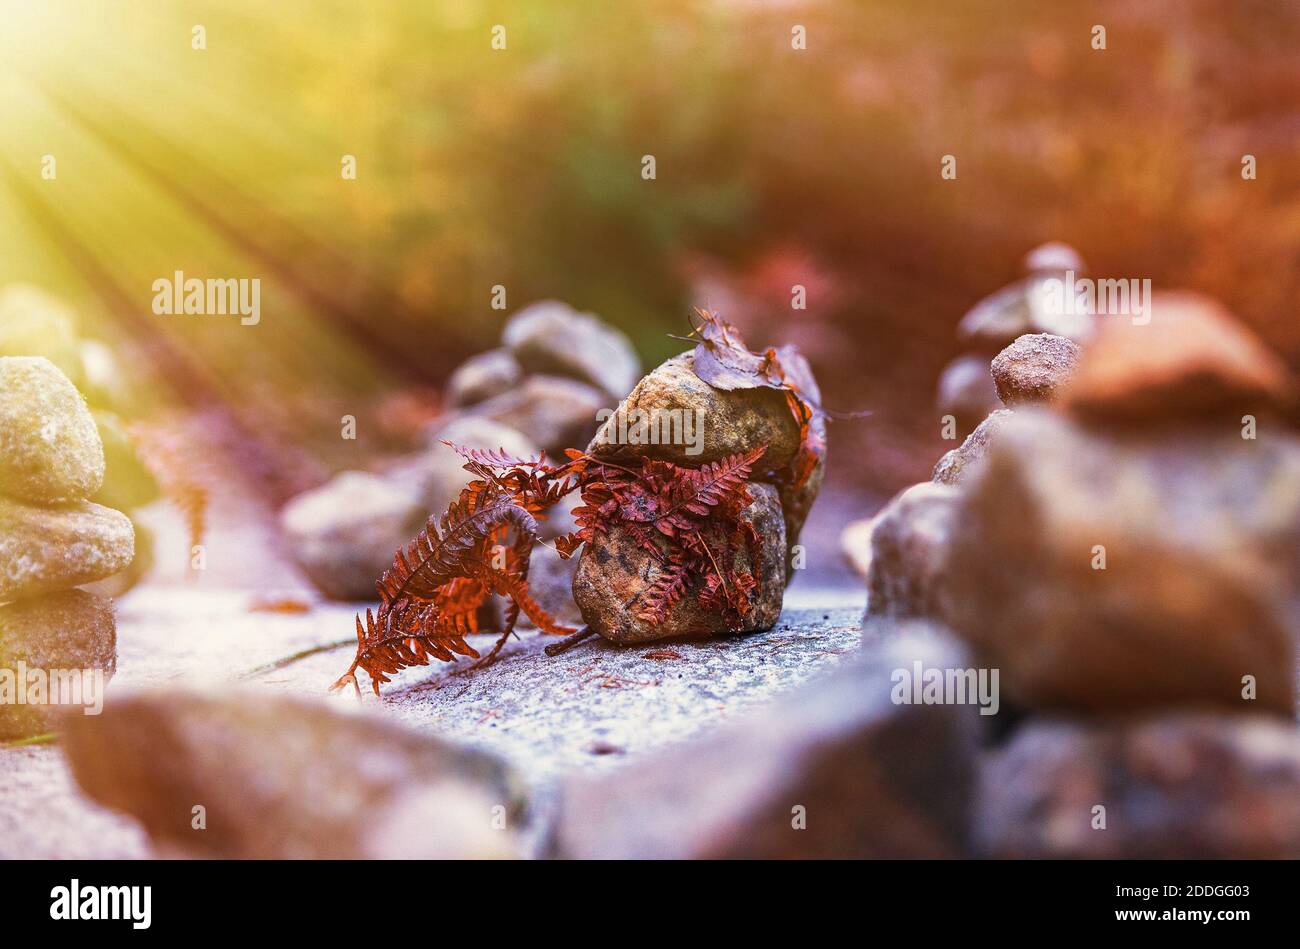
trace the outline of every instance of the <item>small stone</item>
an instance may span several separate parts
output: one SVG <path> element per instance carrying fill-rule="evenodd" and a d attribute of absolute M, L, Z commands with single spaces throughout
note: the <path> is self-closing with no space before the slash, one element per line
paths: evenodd
<path fill-rule="evenodd" d="M 700 379 L 693 371 L 693 353 L 687 352 L 668 360 L 641 380 L 614 413 L 603 424 L 587 450 L 602 457 L 647 457 L 695 467 L 767 444 L 767 450 L 759 464 L 766 469 L 780 469 L 790 465 L 800 446 L 800 432 L 784 391 L 762 388 L 729 391 L 717 389 Z M 656 444 L 632 444 L 619 429 L 633 430 L 637 418 L 644 419 L 661 434 L 667 421 L 669 433 L 682 434 Z"/>
<path fill-rule="evenodd" d="M 95 423 L 84 401 L 67 377 L 43 357 L 0 357 L 0 492 L 41 504 L 89 498 L 99 490 L 104 474 L 104 452 Z"/>
<path fill-rule="evenodd" d="M 487 419 L 469 415 L 458 415 L 430 426 L 426 440 L 429 447 L 423 451 L 395 462 L 385 473 L 385 477 L 416 495 L 422 508 L 429 514 L 440 516 L 474 477 L 464 469 L 465 461 L 456 451 L 442 443 L 443 439 L 465 447 L 492 450 L 500 450 L 519 458 L 536 457 L 540 449 L 518 431 Z"/>
<path fill-rule="evenodd" d="M 539 545 L 532 551 L 528 579 L 530 595 L 554 618 L 561 624 L 579 628 L 583 621 L 573 596 L 573 580 L 577 570 L 578 555 L 564 561 L 554 549 Z M 520 615 L 520 623 L 528 625 L 527 616 Z"/>
<path fill-rule="evenodd" d="M 364 472 L 343 472 L 322 486 L 293 498 L 281 512 L 281 524 L 292 556 L 316 587 L 328 597 L 340 600 L 368 600 L 376 598 L 376 583 L 382 572 L 391 567 L 396 550 L 413 539 L 427 520 L 427 513 L 414 488 L 398 484 L 390 479 Z"/>
<path fill-rule="evenodd" d="M 562 458 L 564 449 L 579 447 L 586 444 L 599 424 L 598 412 L 607 407 L 608 397 L 598 389 L 577 381 L 556 376 L 534 375 L 512 390 L 470 407 L 466 410 L 468 414 L 488 419 L 517 430 L 531 442 L 541 447 L 553 458 Z"/>
<path fill-rule="evenodd" d="M 134 553 L 134 529 L 126 514 L 89 502 L 80 502 L 52 507 L 38 507 L 0 497 L 0 601 L 20 599 L 58 591 L 104 578 L 123 570 L 131 563 Z"/>
<path fill-rule="evenodd" d="M 751 482 L 750 489 L 754 499 L 740 517 L 753 525 L 760 539 L 760 564 L 751 564 L 746 549 L 736 551 L 733 568 L 750 572 L 760 579 L 760 591 L 742 629 L 728 630 L 719 616 L 700 607 L 695 596 L 688 593 L 673 608 L 664 622 L 654 626 L 634 615 L 642 608 L 642 599 L 661 571 L 660 563 L 625 532 L 616 528 L 601 534 L 582 548 L 572 591 L 584 622 L 605 639 L 621 643 L 645 642 L 682 636 L 698 637 L 770 628 L 779 618 L 784 593 L 786 548 L 783 516 L 776 488 Z M 704 532 L 705 541 L 715 550 L 721 550 L 727 539 L 716 526 Z"/>
<path fill-rule="evenodd" d="M 61 301 L 36 287 L 22 284 L 10 284 L 0 291 L 0 357 L 45 357 L 76 386 L 82 383 L 82 363 L 77 334 L 75 313 Z"/>
<path fill-rule="evenodd" d="M 1004 692 L 1020 704 L 1037 708 L 1106 711 L 1192 703 L 1244 711 L 1263 709 L 1294 715 L 1295 638 L 1300 616 L 1300 439 L 1279 433 L 1244 442 L 1235 432 L 1194 426 L 1165 430 L 1148 438 L 1106 435 L 1080 428 L 1052 411 L 1018 409 L 990 445 L 988 456 L 962 486 L 949 558 L 951 624 L 989 664 L 1001 667 Z M 1254 699 L 1245 696 L 1248 675 L 1257 693 Z"/>
<path fill-rule="evenodd" d="M 1009 345 L 991 363 L 991 373 L 1000 399 L 1009 407 L 1025 404 L 1048 402 L 1054 398 L 1057 391 L 1069 378 L 1078 363 L 1080 352 L 1078 344 L 1064 337 L 1047 334 L 1025 334 Z"/>
<path fill-rule="evenodd" d="M 1074 414 L 1096 420 L 1132 421 L 1203 418 L 1207 416 L 1239 423 L 1241 413 L 1257 415 L 1289 407 L 1295 400 L 1295 384 L 1283 362 L 1217 302 L 1192 293 L 1155 294 L 1149 305 L 1149 322 L 1139 323 L 1129 317 L 1107 317 L 1100 320 L 1096 338 L 1089 343 L 1069 385 L 1061 393 L 1061 403 Z"/>
<path fill-rule="evenodd" d="M 338 711 L 325 703 L 226 688 L 221 693 L 175 689 L 115 695 L 101 716 L 70 718 L 63 744 L 76 779 L 91 798 L 137 817 L 165 855 L 233 859 L 485 858 L 520 856 L 519 830 L 525 823 L 526 800 L 520 780 L 499 758 L 418 733 L 371 714 Z M 202 804 L 206 829 L 194 830 L 194 806 Z"/>
<path fill-rule="evenodd" d="M 14 676 L 13 688 L 23 689 L 37 672 L 47 683 L 57 670 L 61 679 L 74 672 L 79 674 L 80 693 L 69 695 L 91 709 L 104 698 L 98 690 L 114 674 L 116 662 L 116 631 L 112 600 L 74 589 L 0 606 L 0 698 L 4 697 L 6 670 Z M 59 706 L 18 704 L 16 694 L 0 702 L 0 741 L 28 737 L 48 731 Z M 103 675 L 97 682 L 84 674 L 94 669 Z M 51 702 L 51 689 L 45 687 L 42 702 Z M 18 679 L 20 661 L 26 673 L 26 683 Z"/>
<path fill-rule="evenodd" d="M 968 469 L 983 458 L 987 453 L 989 444 L 1012 413 L 1007 409 L 1001 409 L 992 413 L 963 441 L 962 445 L 945 453 L 936 465 L 931 478 L 935 483 L 953 485 L 960 483 L 966 475 Z"/>
<path fill-rule="evenodd" d="M 937 630 L 917 624 L 864 648 L 862 657 L 695 741 L 623 765 L 603 777 L 570 780 L 563 791 L 553 856 L 575 859 L 936 858 L 962 856 L 966 851 L 979 736 L 979 715 L 974 705 L 897 703 L 894 698 L 899 670 L 969 668 L 963 648 Z"/>
<path fill-rule="evenodd" d="M 942 372 L 938 384 L 936 399 L 936 408 L 941 416 L 952 415 L 956 420 L 959 431 L 968 432 L 992 412 L 1002 407 L 990 370 L 989 360 L 983 355 L 963 355 L 952 361 Z"/>
<path fill-rule="evenodd" d="M 628 337 L 591 314 L 577 312 L 566 304 L 556 301 L 542 301 L 528 306 L 511 317 L 503 331 L 503 341 L 527 372 L 566 376 L 596 386 L 615 399 L 623 398 L 636 383 L 641 373 L 640 362 Z"/>
<path fill-rule="evenodd" d="M 869 616 L 883 615 L 929 617 L 942 620 L 948 615 L 948 554 L 958 494 L 952 486 L 925 482 L 911 487 L 897 495 L 874 519 L 870 537 L 871 548 L 867 578 L 869 592 L 867 612 Z"/>
<path fill-rule="evenodd" d="M 983 856 L 1012 859 L 1295 859 L 1300 857 L 1300 734 L 1293 723 L 1257 715 L 1172 714 L 1126 723 L 1087 725 L 1054 721 L 1032 722 L 1018 731 L 1009 746 L 993 755 L 983 771 L 975 826 Z"/>
<path fill-rule="evenodd" d="M 157 499 L 160 493 L 159 485 L 151 472 L 143 463 L 120 418 L 108 410 L 96 409 L 91 412 L 104 449 L 105 469 L 102 487 L 94 497 L 95 502 L 113 508 L 127 510 L 143 506 Z"/>
<path fill-rule="evenodd" d="M 495 349 L 470 357 L 453 372 L 447 384 L 447 401 L 450 406 L 458 408 L 473 405 L 510 390 L 522 379 L 523 372 L 518 362 L 508 349 Z"/>
<path fill-rule="evenodd" d="M 1062 242 L 1052 241 L 1038 246 L 1027 253 L 1022 262 L 1024 270 L 1029 273 L 1044 272 L 1063 272 L 1072 271 L 1078 275 L 1086 272 L 1087 266 L 1075 248 Z"/>
<path fill-rule="evenodd" d="M 1062 298 L 1064 281 L 1069 277 L 1065 271 L 1045 271 L 1034 273 L 998 291 L 976 304 L 960 321 L 957 332 L 961 341 L 987 352 L 998 352 L 1022 335 L 1036 333 L 1054 334 L 1081 341 L 1092 333 L 1093 319 L 1089 314 L 1057 312 L 1066 309 L 1057 303 Z"/>

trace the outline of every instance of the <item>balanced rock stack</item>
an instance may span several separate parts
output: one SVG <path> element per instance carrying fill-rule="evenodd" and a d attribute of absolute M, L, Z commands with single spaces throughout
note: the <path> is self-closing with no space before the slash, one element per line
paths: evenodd
<path fill-rule="evenodd" d="M 1300 438 L 1292 426 L 1297 388 L 1284 363 L 1220 306 L 1198 295 L 1158 293 L 1149 303 L 1150 322 L 1101 315 L 1083 348 L 1052 334 L 1021 335 L 993 361 L 992 376 L 1005 404 L 937 465 L 933 482 L 905 490 L 875 518 L 870 535 L 868 625 L 881 636 L 904 617 L 920 617 L 947 628 L 972 648 L 977 665 L 999 670 L 1003 705 L 1029 714 L 986 763 L 973 819 L 979 852 L 992 856 L 1227 857 L 1300 857 L 1300 731 L 1296 727 L 1297 644 L 1300 640 Z"/>
<path fill-rule="evenodd" d="M 103 482 L 91 501 L 129 513 L 159 498 L 160 486 L 141 457 L 122 417 L 133 409 L 134 393 L 112 350 L 101 341 L 81 335 L 77 313 L 58 298 L 37 287 L 24 284 L 9 284 L 0 291 L 0 356 L 38 356 L 47 358 L 84 395 L 104 447 Z M 132 522 L 135 535 L 135 555 L 127 569 L 93 585 L 92 591 L 118 597 L 137 583 L 152 564 L 153 535 L 144 525 Z"/>
<path fill-rule="evenodd" d="M 0 670 L 11 670 L 13 693 L 0 702 L 0 737 L 26 736 L 44 728 L 44 698 L 16 694 L 55 670 L 100 670 L 106 679 L 115 669 L 116 641 L 112 599 L 75 588 L 116 574 L 128 567 L 134 557 L 134 529 L 126 515 L 88 500 L 101 490 L 105 471 L 104 448 L 89 407 L 67 376 L 45 357 L 0 356 L 0 604 Z"/>
<path fill-rule="evenodd" d="M 329 482 L 292 500 L 283 510 L 280 524 L 299 566 L 324 595 L 338 600 L 372 600 L 377 577 L 391 565 L 395 549 L 411 540 L 430 515 L 440 515 L 469 480 L 461 458 L 441 441 L 487 449 L 500 449 L 522 458 L 544 449 L 550 457 L 562 457 L 563 449 L 584 445 L 600 423 L 599 413 L 627 394 L 640 376 L 640 362 L 627 336 L 595 317 L 556 301 L 541 301 L 519 311 L 505 323 L 502 347 L 471 357 L 450 377 L 445 398 L 451 411 L 433 423 L 423 435 L 424 449 L 397 461 L 381 472 L 345 471 Z M 560 561 L 551 551 L 538 550 L 537 559 L 549 561 L 533 577 L 532 592 L 545 605 L 560 607 L 561 619 L 577 619 L 567 590 L 574 564 Z M 556 536 L 574 529 L 571 519 L 557 511 L 543 525 L 544 536 Z"/>
<path fill-rule="evenodd" d="M 980 301 L 961 320 L 957 329 L 958 338 L 969 351 L 953 360 L 941 373 L 937 387 L 936 406 L 941 416 L 954 416 L 959 432 L 968 433 L 982 420 L 1000 407 L 1000 401 L 1010 405 L 989 374 L 989 359 L 1026 334 L 1046 334 L 1081 342 L 1091 333 L 1091 320 L 1087 315 L 1052 306 L 1051 281 L 1065 282 L 1071 275 L 1081 275 L 1087 270 L 1084 262 L 1074 248 L 1052 241 L 1028 253 L 1023 261 L 1026 276 Z"/>

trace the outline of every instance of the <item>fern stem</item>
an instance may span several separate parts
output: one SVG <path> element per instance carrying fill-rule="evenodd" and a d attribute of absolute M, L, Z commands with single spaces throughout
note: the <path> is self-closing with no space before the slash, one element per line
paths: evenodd
<path fill-rule="evenodd" d="M 561 654 L 591 636 L 595 635 L 595 631 L 588 627 L 583 627 L 582 629 L 560 641 L 546 646 L 544 650 L 545 654 L 552 657 Z"/>

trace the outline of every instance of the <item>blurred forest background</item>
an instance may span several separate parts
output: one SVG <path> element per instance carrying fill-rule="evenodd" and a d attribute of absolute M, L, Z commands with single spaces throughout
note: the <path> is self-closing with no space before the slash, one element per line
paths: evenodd
<path fill-rule="evenodd" d="M 1151 277 L 1156 288 L 1195 287 L 1215 295 L 1300 366 L 1300 5 L 1266 0 L 1115 0 L 1077 5 L 1018 0 L 876 2 L 717 0 L 498 2 L 467 0 L 120 2 L 116 0 L 0 0 L 0 282 L 38 283 L 76 307 L 85 333 L 110 343 L 142 391 L 142 414 L 176 407 L 226 413 L 255 452 L 270 496 L 283 498 L 362 448 L 382 453 L 436 404 L 444 378 L 465 355 L 494 346 L 508 313 L 538 298 L 560 298 L 629 332 L 648 368 L 678 349 L 692 303 L 715 305 L 757 345 L 795 341 L 808 353 L 832 410 L 873 410 L 873 417 L 833 426 L 832 477 L 880 493 L 923 479 L 943 448 L 932 396 L 939 369 L 959 351 L 952 329 L 973 302 L 1016 276 L 1024 251 L 1049 238 L 1073 243 L 1098 276 Z M 196 277 L 261 277 L 262 323 L 153 315 L 151 282 L 179 270 Z M 340 415 L 359 417 L 359 443 L 339 442 Z M 958 156 L 958 180 L 940 180 L 942 155 Z M 790 310 L 794 283 L 808 286 L 808 310 Z M 1242 154 L 1258 158 L 1258 180 L 1241 179 Z M 507 50 L 490 48 L 492 25 L 507 26 Z M 507 287 L 509 311 L 490 308 L 495 284 Z M 807 50 L 791 49 L 791 25 L 807 27 Z M 641 180 L 642 155 L 656 156 L 657 181 Z M 1090 48 L 1092 25 L 1106 25 L 1107 50 Z M 342 155 L 357 156 L 357 180 L 340 177 Z M 41 179 L 42 156 L 57 157 L 57 180 Z M 206 50 L 190 48 L 195 24 L 205 27 Z"/>

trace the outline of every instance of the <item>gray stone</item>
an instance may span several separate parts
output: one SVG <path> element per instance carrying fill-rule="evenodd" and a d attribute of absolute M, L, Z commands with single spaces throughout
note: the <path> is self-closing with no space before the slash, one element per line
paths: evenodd
<path fill-rule="evenodd" d="M 991 365 L 991 372 L 1000 399 L 1009 407 L 1025 404 L 1048 402 L 1053 399 L 1058 389 L 1066 382 L 1077 365 L 1081 350 L 1077 343 L 1064 337 L 1047 334 L 1027 334 L 1020 337 L 995 357 Z"/>
<path fill-rule="evenodd" d="M 74 589 L 0 606 L 0 700 L 0 740 L 24 738 L 52 730 L 51 722 L 60 709 L 77 714 L 70 706 L 57 706 L 53 689 L 43 685 L 42 704 L 19 704 L 17 694 L 4 695 L 6 685 L 21 691 L 37 673 L 46 684 L 53 674 L 77 673 L 81 690 L 66 697 L 69 702 L 78 699 L 90 709 L 104 698 L 84 672 L 96 669 L 102 676 L 99 686 L 112 677 L 116 666 L 116 631 L 113 603 L 110 599 Z M 19 672 L 26 672 L 26 683 L 20 679 Z M 6 681 L 12 675 L 12 683 Z"/>
<path fill-rule="evenodd" d="M 470 407 L 466 411 L 470 414 L 491 420 L 514 429 L 542 448 L 553 458 L 561 458 L 565 448 L 577 448 L 586 444 L 599 424 L 598 413 L 609 406 L 609 398 L 599 389 L 571 379 L 546 375 L 534 375 L 512 390 Z"/>
<path fill-rule="evenodd" d="M 385 472 L 385 476 L 405 490 L 414 492 L 422 508 L 429 514 L 441 515 L 460 492 L 474 477 L 464 470 L 465 460 L 453 449 L 442 443 L 442 439 L 470 448 L 500 450 L 519 458 L 536 457 L 540 449 L 518 431 L 488 419 L 470 415 L 458 415 L 430 426 L 427 436 L 428 449 L 397 461 Z"/>
<path fill-rule="evenodd" d="M 0 492 L 39 504 L 86 499 L 98 492 L 104 476 L 104 453 L 96 425 L 84 401 L 67 377 L 48 360 L 40 357 L 0 357 Z"/>
<path fill-rule="evenodd" d="M 959 484 L 965 478 L 967 471 L 987 454 L 989 444 L 1012 413 L 1007 409 L 1001 409 L 992 413 L 971 432 L 959 447 L 951 450 L 944 454 L 934 468 L 932 479 L 936 483 L 950 485 Z"/>
<path fill-rule="evenodd" d="M 1300 624 L 1300 439 L 1279 432 L 1244 442 L 1236 432 L 1197 427 L 1173 428 L 1144 438 L 1099 435 L 1042 409 L 1017 410 L 990 445 L 988 457 L 963 485 L 949 563 L 953 625 L 990 664 L 1002 667 L 1004 688 L 1017 702 L 1036 707 L 1104 710 L 1206 702 L 1237 710 L 1267 709 L 1293 714 L 1296 632 Z M 1256 677 L 1258 700 L 1243 700 L 1243 675 Z"/>
<path fill-rule="evenodd" d="M 105 578 L 124 569 L 131 563 L 134 553 L 134 528 L 126 515 L 90 502 L 81 502 L 51 507 L 39 507 L 0 497 L 0 601 L 33 597 Z"/>
<path fill-rule="evenodd" d="M 562 624 L 576 628 L 581 626 L 583 621 L 573 596 L 573 580 L 577 570 L 578 556 L 574 556 L 566 561 L 550 547 L 538 545 L 532 552 L 528 579 L 530 595 L 553 617 Z M 527 618 L 521 615 L 521 622 L 527 624 Z"/>
<path fill-rule="evenodd" d="M 601 778 L 571 780 L 564 789 L 553 854 L 584 859 L 795 858 L 932 858 L 965 854 L 979 730 L 978 714 L 973 705 L 895 703 L 899 670 L 911 674 L 917 662 L 927 669 L 968 668 L 969 662 L 962 649 L 936 629 L 911 627 L 863 648 L 864 656 L 697 741 L 631 763 Z"/>
<path fill-rule="evenodd" d="M 960 321 L 957 332 L 961 341 L 987 352 L 998 352 L 1019 337 L 1028 333 L 1048 333 L 1082 341 L 1092 333 L 1093 319 L 1089 314 L 1054 312 L 1066 309 L 1053 301 L 1060 301 L 1063 287 L 1048 281 L 1064 282 L 1067 278 L 1067 272 L 1043 270 L 1032 274 L 1005 287 L 977 303 Z"/>
<path fill-rule="evenodd" d="M 367 600 L 376 598 L 375 585 L 381 573 L 391 566 L 397 548 L 411 541 L 429 516 L 414 486 L 398 485 L 394 480 L 363 472 L 343 472 L 322 486 L 293 498 L 281 512 L 281 524 L 291 555 L 317 588 L 329 598 L 344 600 Z"/>
<path fill-rule="evenodd" d="M 508 349 L 495 349 L 470 357 L 453 372 L 447 383 L 447 401 L 451 407 L 463 407 L 475 404 L 508 391 L 521 380 L 524 372 L 515 358 Z"/>
<path fill-rule="evenodd" d="M 963 355 L 952 361 L 941 373 L 936 393 L 936 408 L 941 416 L 951 415 L 956 419 L 958 428 L 961 432 L 968 432 L 992 412 L 998 410 L 1002 406 L 990 372 L 990 364 L 988 358 L 982 355 Z"/>
<path fill-rule="evenodd" d="M 115 695 L 102 716 L 69 718 L 64 745 L 78 783 L 96 800 L 140 819 L 163 855 L 245 859 L 474 858 L 519 856 L 517 828 L 524 819 L 526 801 L 520 782 L 499 758 L 411 731 L 371 714 L 346 713 L 316 701 L 229 689 L 218 692 L 172 689 Z M 193 829 L 195 805 L 205 808 L 206 829 Z M 506 829 L 493 828 L 498 817 Z"/>
<path fill-rule="evenodd" d="M 868 563 L 868 615 L 915 616 L 943 620 L 949 612 L 948 589 L 948 553 L 959 491 L 950 486 L 926 482 L 910 487 L 898 495 L 875 517 L 870 536 L 871 550 Z"/>
<path fill-rule="evenodd" d="M 602 457 L 647 457 L 695 467 L 752 449 L 761 444 L 769 446 L 759 465 L 765 469 L 783 469 L 791 463 L 800 447 L 800 432 L 784 391 L 762 388 L 729 391 L 717 389 L 700 379 L 693 370 L 693 354 L 688 352 L 670 359 L 644 377 L 597 433 L 588 450 Z M 664 419 L 672 420 L 676 411 L 692 426 L 691 438 L 656 444 L 625 444 L 619 428 L 630 429 L 637 417 L 658 421 L 661 433 Z"/>
<path fill-rule="evenodd" d="M 646 593 L 663 569 L 659 561 L 623 530 L 614 527 L 583 547 L 573 585 L 573 595 L 585 623 L 601 636 L 613 642 L 632 643 L 679 637 L 697 637 L 770 628 L 779 617 L 785 584 L 785 544 L 784 521 L 777 490 L 769 485 L 753 483 L 749 487 L 754 499 L 740 517 L 753 525 L 759 536 L 759 564 L 753 564 L 743 546 L 734 552 L 733 569 L 752 573 L 761 582 L 751 610 L 740 629 L 727 629 L 721 616 L 703 609 L 690 591 L 673 608 L 664 622 L 655 626 L 637 617 Z M 715 526 L 703 533 L 712 550 L 722 550 L 729 539 Z"/>
<path fill-rule="evenodd" d="M 74 312 L 61 301 L 36 287 L 22 284 L 11 284 L 0 290 L 0 357 L 45 357 L 76 386 L 82 383 L 82 363 L 77 334 L 77 322 Z"/>
<path fill-rule="evenodd" d="M 503 332 L 503 341 L 527 372 L 567 376 L 600 388 L 615 399 L 623 398 L 636 383 L 641 373 L 640 362 L 628 337 L 591 314 L 577 312 L 566 304 L 556 301 L 542 301 L 524 308 L 510 318 Z"/>
<path fill-rule="evenodd" d="M 1016 859 L 1295 859 L 1300 856 L 1300 734 L 1293 723 L 1262 716 L 1217 716 L 1206 714 L 1172 714 L 1130 722 L 1088 725 L 1054 721 L 1028 723 L 983 769 L 976 827 L 983 855 Z M 1104 829 L 1097 829 L 1098 806 L 1104 807 Z"/>

